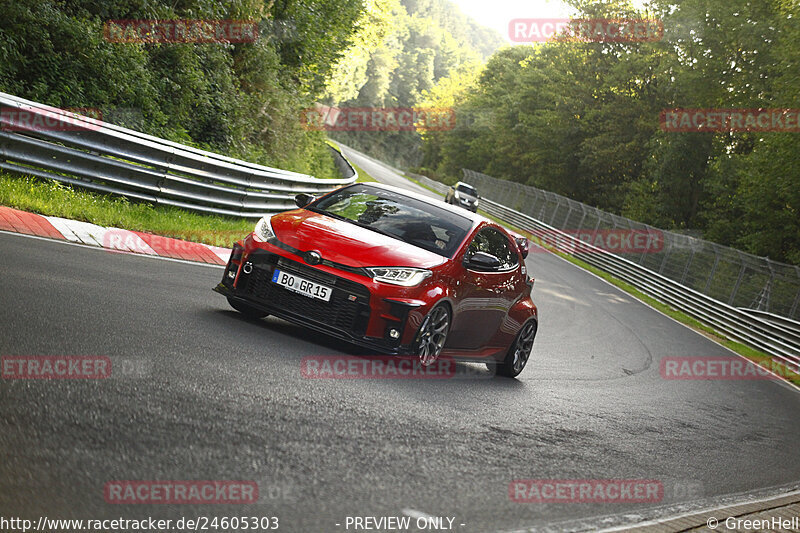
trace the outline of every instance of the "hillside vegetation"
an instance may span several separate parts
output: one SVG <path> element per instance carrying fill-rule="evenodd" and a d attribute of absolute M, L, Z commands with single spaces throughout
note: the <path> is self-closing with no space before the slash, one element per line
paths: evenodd
<path fill-rule="evenodd" d="M 505 42 L 497 32 L 480 26 L 447 0 L 380 0 L 371 2 L 370 16 L 354 46 L 347 52 L 346 59 L 335 66 L 332 79 L 325 93 L 324 103 L 343 108 L 406 108 L 416 106 L 444 79 L 466 72 L 478 73 L 485 61 Z M 331 133 L 332 137 L 357 148 L 368 151 L 373 156 L 400 166 L 415 166 L 422 162 L 422 145 L 420 135 L 414 131 L 348 131 Z"/>
<path fill-rule="evenodd" d="M 636 11 L 629 2 L 572 0 L 578 18 L 655 18 L 663 21 L 664 38 L 655 42 L 559 42 L 509 47 L 497 52 L 475 76 L 441 80 L 423 99 L 430 105 L 455 105 L 459 125 L 452 131 L 425 133 L 423 172 L 443 179 L 456 180 L 463 166 L 501 178 L 540 187 L 658 227 L 686 231 L 760 255 L 800 264 L 800 128 L 789 128 L 798 121 L 787 117 L 784 131 L 753 131 L 685 132 L 665 131 L 660 122 L 661 111 L 677 108 L 726 109 L 789 108 L 797 115 L 800 92 L 800 5 L 794 0 L 653 0 L 645 12 Z"/>
<path fill-rule="evenodd" d="M 299 120 L 300 111 L 318 99 L 334 66 L 351 43 L 365 9 L 362 0 L 273 0 L 240 0 L 219 2 L 207 0 L 24 0 L 0 0 L 0 91 L 63 108 L 98 108 L 105 120 L 162 137 L 261 163 L 324 177 L 337 176 L 323 133 L 304 129 Z M 253 42 L 215 42 L 203 44 L 194 42 L 113 42 L 103 34 L 106 21 L 127 19 L 166 20 L 224 20 L 255 21 L 259 38 Z"/>

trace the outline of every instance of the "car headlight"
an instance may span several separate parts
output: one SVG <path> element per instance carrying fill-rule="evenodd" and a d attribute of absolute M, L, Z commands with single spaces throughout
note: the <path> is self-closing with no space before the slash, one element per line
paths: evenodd
<path fill-rule="evenodd" d="M 455 191 L 454 194 L 455 199 L 460 200 L 460 195 L 458 191 Z"/>
<path fill-rule="evenodd" d="M 375 281 L 408 287 L 412 287 L 418 285 L 432 274 L 430 270 L 407 267 L 374 267 L 366 269 Z"/>
<path fill-rule="evenodd" d="M 275 238 L 275 234 L 272 228 L 270 221 L 270 217 L 262 217 L 258 222 L 255 227 L 253 233 L 253 237 L 256 241 L 261 242 L 266 242 L 271 239 Z"/>

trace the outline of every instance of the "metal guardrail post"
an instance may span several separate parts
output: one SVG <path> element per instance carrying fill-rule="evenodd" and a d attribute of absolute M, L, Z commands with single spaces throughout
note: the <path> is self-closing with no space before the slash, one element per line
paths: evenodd
<path fill-rule="evenodd" d="M 731 292 L 730 299 L 729 297 L 728 305 L 733 305 L 734 302 L 745 273 L 746 269 L 746 264 L 742 259 L 741 267 L 738 276 L 737 280 Z"/>
<path fill-rule="evenodd" d="M 714 261 L 703 292 L 707 294 L 708 293 L 719 262 L 719 254 L 717 250 L 714 250 L 715 256 Z"/>
<path fill-rule="evenodd" d="M 672 247 L 670 245 L 670 247 L 666 249 L 662 262 L 659 268 L 658 273 L 663 275 L 663 272 L 665 268 L 667 262 L 671 254 Z"/>
<path fill-rule="evenodd" d="M 690 268 L 695 256 L 695 249 L 693 248 L 691 252 L 690 256 L 685 265 L 683 273 L 680 282 L 682 284 L 684 284 Z"/>
<path fill-rule="evenodd" d="M 800 290 L 798 290 L 798 292 L 795 298 L 791 309 L 789 315 L 792 319 L 795 317 L 799 306 L 800 306 Z"/>

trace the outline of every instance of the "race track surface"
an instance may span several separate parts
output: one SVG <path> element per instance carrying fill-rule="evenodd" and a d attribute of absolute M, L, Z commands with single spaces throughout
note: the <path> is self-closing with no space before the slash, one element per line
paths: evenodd
<path fill-rule="evenodd" d="M 0 237 L 0 355 L 89 355 L 110 357 L 114 370 L 107 380 L 0 380 L 0 508 L 5 516 L 66 518 L 220 516 L 279 516 L 282 532 L 344 532 L 346 516 L 396 516 L 420 514 L 454 517 L 455 532 L 487 532 L 541 525 L 619 513 L 649 516 L 731 495 L 794 485 L 800 478 L 800 395 L 795 388 L 773 381 L 665 380 L 658 371 L 661 358 L 675 356 L 737 356 L 598 279 L 548 253 L 532 251 L 526 263 L 536 282 L 533 295 L 542 316 L 532 359 L 518 380 L 495 378 L 480 365 L 462 365 L 464 376 L 452 379 L 310 380 L 300 374 L 304 356 L 347 354 L 363 355 L 365 351 L 277 319 L 246 320 L 212 290 L 223 269 L 131 255 L 2 233 Z M 103 485 L 112 480 L 254 480 L 262 497 L 252 505 L 111 505 L 104 500 Z M 511 480 L 538 479 L 657 479 L 664 485 L 664 500 L 655 504 L 515 503 L 507 495 Z"/>

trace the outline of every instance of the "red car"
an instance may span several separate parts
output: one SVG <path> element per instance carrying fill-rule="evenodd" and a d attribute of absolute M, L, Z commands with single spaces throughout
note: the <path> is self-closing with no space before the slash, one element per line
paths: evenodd
<path fill-rule="evenodd" d="M 360 183 L 340 188 L 317 199 L 304 193 L 296 196 L 297 209 L 262 218 L 249 236 L 235 244 L 221 283 L 214 290 L 224 295 L 235 309 L 254 319 L 270 314 L 384 353 L 417 356 L 423 365 L 431 365 L 441 356 L 486 363 L 500 374 L 513 377 L 522 371 L 530 355 L 538 324 L 537 309 L 531 298 L 532 280 L 526 273 L 527 242 L 511 237 L 503 228 L 480 216 L 448 206 L 444 202 L 380 184 Z"/>

